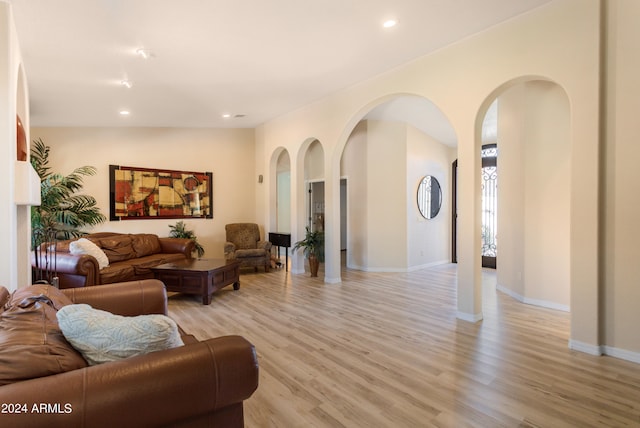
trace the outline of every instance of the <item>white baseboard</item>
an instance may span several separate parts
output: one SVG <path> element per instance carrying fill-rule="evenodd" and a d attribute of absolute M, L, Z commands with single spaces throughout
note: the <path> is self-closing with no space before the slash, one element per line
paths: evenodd
<path fill-rule="evenodd" d="M 640 364 L 640 353 L 618 348 L 608 346 L 604 346 L 604 354 L 613 357 L 621 359 Z"/>
<path fill-rule="evenodd" d="M 380 267 L 357 267 L 356 269 L 366 272 L 379 273 L 389 272 L 390 273 L 405 273 L 409 271 L 405 268 L 400 268 Z"/>
<path fill-rule="evenodd" d="M 409 267 L 408 270 L 410 272 L 433 267 L 437 266 L 451 263 L 451 261 L 449 260 L 439 260 L 441 261 L 437 261 L 424 264 L 416 266 Z"/>
<path fill-rule="evenodd" d="M 597 356 L 605 355 L 639 364 L 640 364 L 640 353 L 619 348 L 603 345 L 602 346 L 589 344 L 580 341 L 570 340 L 569 343 L 569 348 L 573 350 Z"/>
<path fill-rule="evenodd" d="M 480 321 L 484 318 L 482 313 L 475 314 L 471 314 L 458 311 L 456 315 L 457 318 L 462 320 L 465 321 L 473 323 Z"/>
<path fill-rule="evenodd" d="M 569 342 L 569 349 L 570 349 L 585 353 L 592 355 L 599 356 L 603 354 L 603 348 L 598 345 L 594 345 L 574 340 L 570 339 Z"/>
<path fill-rule="evenodd" d="M 442 260 L 440 261 L 432 262 L 421 265 L 404 268 L 390 267 L 371 267 L 361 266 L 350 264 L 346 265 L 350 269 L 358 270 L 366 272 L 371 272 L 382 273 L 386 272 L 395 273 L 406 273 L 415 271 L 436 266 L 441 265 L 448 264 L 451 262 L 448 260 Z"/>
<path fill-rule="evenodd" d="M 498 290 L 506 294 L 522 303 L 545 308 L 567 312 L 570 312 L 570 307 L 567 305 L 565 305 L 554 302 L 537 299 L 532 299 L 521 295 L 508 288 L 499 284 L 495 286 Z"/>
<path fill-rule="evenodd" d="M 324 281 L 325 283 L 334 284 L 341 283 L 341 277 L 337 277 L 331 278 L 325 276 Z"/>

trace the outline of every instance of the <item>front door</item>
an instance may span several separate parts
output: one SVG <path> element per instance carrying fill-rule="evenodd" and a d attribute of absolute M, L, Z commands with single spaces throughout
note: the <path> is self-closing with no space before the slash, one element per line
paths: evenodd
<path fill-rule="evenodd" d="M 483 145 L 481 154 L 482 160 L 482 227 L 481 231 L 482 235 L 482 266 L 495 269 L 497 265 L 497 144 Z M 452 163 L 452 262 L 457 264 L 457 160 Z"/>
<path fill-rule="evenodd" d="M 483 145 L 481 157 L 482 161 L 482 240 L 482 266 L 495 269 L 497 265 L 497 182 L 497 144 Z"/>

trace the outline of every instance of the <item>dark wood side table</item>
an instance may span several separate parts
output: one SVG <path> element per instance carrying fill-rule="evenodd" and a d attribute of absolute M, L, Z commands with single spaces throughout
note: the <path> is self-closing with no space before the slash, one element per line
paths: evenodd
<path fill-rule="evenodd" d="M 201 295 L 203 304 L 208 306 L 211 302 L 212 293 L 228 285 L 233 284 L 234 290 L 238 290 L 240 286 L 239 275 L 240 262 L 236 260 L 214 259 L 192 259 L 183 261 L 168 263 L 156 266 L 151 268 L 154 274 L 155 278 L 160 280 L 165 284 L 167 291 Z"/>
<path fill-rule="evenodd" d="M 278 250 L 278 258 L 280 255 L 280 247 L 285 247 L 285 268 L 288 272 L 288 249 L 291 245 L 291 233 L 279 233 L 277 232 L 273 233 L 269 232 L 269 241 L 272 245 L 277 246 Z"/>

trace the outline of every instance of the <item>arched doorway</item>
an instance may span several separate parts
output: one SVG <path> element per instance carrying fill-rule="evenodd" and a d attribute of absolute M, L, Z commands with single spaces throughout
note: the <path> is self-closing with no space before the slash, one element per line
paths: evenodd
<path fill-rule="evenodd" d="M 449 195 L 451 191 L 450 164 L 455 155 L 457 140 L 451 124 L 438 107 L 424 97 L 408 95 L 397 95 L 379 101 L 362 113 L 361 119 L 353 127 L 342 151 L 340 162 L 340 179 L 346 181 L 348 190 L 343 204 L 347 204 L 346 227 L 347 231 L 346 254 L 342 259 L 348 268 L 369 271 L 409 271 L 432 265 L 449 262 L 450 238 L 449 214 L 451 206 L 447 195 L 436 216 L 423 216 L 418 205 L 418 188 L 424 177 L 428 175 L 439 182 L 442 194 Z"/>
<path fill-rule="evenodd" d="M 500 185 L 497 189 L 497 221 L 499 262 L 497 266 L 497 288 L 522 302 L 568 311 L 570 298 L 570 237 L 569 233 L 570 167 L 570 106 L 565 91 L 557 84 L 546 80 L 533 79 L 505 85 L 494 93 L 496 109 L 496 143 L 500 158 Z M 490 146 L 484 146 L 490 151 L 495 150 Z"/>

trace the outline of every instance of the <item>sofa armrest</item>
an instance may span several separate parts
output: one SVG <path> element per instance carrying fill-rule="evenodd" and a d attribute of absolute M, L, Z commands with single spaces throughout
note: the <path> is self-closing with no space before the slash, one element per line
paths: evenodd
<path fill-rule="evenodd" d="M 177 238 L 163 237 L 159 239 L 162 253 L 181 253 L 185 255 L 188 259 L 192 259 L 192 254 L 195 250 L 195 243 L 192 239 L 184 238 Z"/>
<path fill-rule="evenodd" d="M 133 427 L 172 426 L 186 420 L 211 413 L 249 398 L 258 386 L 258 364 L 254 346 L 241 336 L 225 336 L 190 345 L 152 353 L 115 362 L 103 364 L 60 374 L 16 383 L 0 387 L 0 403 L 25 403 L 28 414 L 2 414 L 3 426 L 37 426 L 58 427 L 82 426 L 101 427 Z M 35 413 L 30 410 L 41 403 L 59 407 L 60 412 Z"/>
<path fill-rule="evenodd" d="M 225 242 L 224 247 L 224 251 L 225 259 L 229 260 L 235 258 L 236 245 L 234 243 L 230 242 Z"/>
<path fill-rule="evenodd" d="M 161 281 L 153 279 L 126 282 L 102 285 L 98 287 L 73 288 L 60 290 L 65 294 L 75 303 L 86 303 L 94 308 L 125 316 L 133 316 L 149 314 L 167 314 L 167 298 L 165 286 Z"/>
<path fill-rule="evenodd" d="M 39 267 L 40 269 L 49 268 L 62 275 L 84 276 L 86 278 L 84 286 L 92 286 L 100 283 L 99 278 L 99 265 L 97 261 L 93 256 L 84 254 L 82 255 L 75 255 L 63 252 L 57 252 L 54 259 L 54 255 L 48 254 L 49 260 L 46 260 L 44 255 L 38 254 L 38 262 L 36 265 L 36 254 L 32 251 L 31 262 L 33 268 Z"/>

